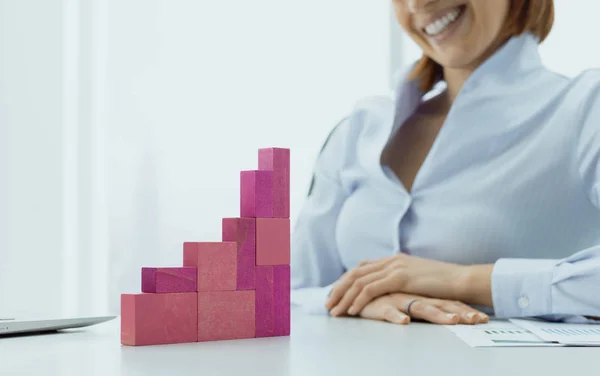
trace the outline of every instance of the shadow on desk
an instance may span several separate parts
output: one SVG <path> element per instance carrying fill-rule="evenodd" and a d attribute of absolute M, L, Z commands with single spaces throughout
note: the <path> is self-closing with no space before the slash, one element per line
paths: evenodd
<path fill-rule="evenodd" d="M 60 330 L 48 331 L 32 332 L 22 333 L 6 334 L 0 335 L 0 342 L 6 339 L 15 338 L 33 337 L 46 336 L 55 336 L 60 335 L 80 333 L 84 333 L 86 331 L 82 329 L 70 329 L 66 330 Z"/>

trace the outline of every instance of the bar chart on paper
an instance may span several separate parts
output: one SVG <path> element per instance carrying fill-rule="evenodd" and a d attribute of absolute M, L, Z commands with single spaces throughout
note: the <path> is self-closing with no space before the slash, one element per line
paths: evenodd
<path fill-rule="evenodd" d="M 549 322 L 538 320 L 534 320 L 512 319 L 511 322 L 527 330 L 544 340 L 558 342 L 566 345 L 583 346 L 600 346 L 600 325 L 586 324 L 576 324 Z"/>
<path fill-rule="evenodd" d="M 589 346 L 600 347 L 600 325 L 586 324 L 572 324 L 530 319 L 514 319 L 510 320 L 491 320 L 488 324 L 446 326 L 450 330 L 471 347 L 535 347 L 558 346 Z"/>
<path fill-rule="evenodd" d="M 547 341 L 537 336 L 528 330 L 508 321 L 500 320 L 493 320 L 486 324 L 474 325 L 463 325 L 447 326 L 447 328 L 472 347 L 519 347 L 562 346 L 554 341 Z"/>

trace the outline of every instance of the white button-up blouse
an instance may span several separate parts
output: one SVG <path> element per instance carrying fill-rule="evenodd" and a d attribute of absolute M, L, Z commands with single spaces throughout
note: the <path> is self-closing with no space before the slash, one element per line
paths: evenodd
<path fill-rule="evenodd" d="M 414 111 L 423 97 L 416 82 L 403 75 L 393 95 L 364 99 L 336 129 L 323 149 L 315 165 L 314 186 L 303 206 L 292 233 L 292 302 L 310 312 L 327 313 L 323 305 L 332 285 L 342 274 L 364 260 L 390 256 L 399 252 L 461 264 L 494 263 L 492 282 L 494 313 L 501 317 L 539 316 L 577 318 L 585 315 L 600 316 L 600 70 L 591 70 L 571 79 L 549 71 L 541 62 L 536 38 L 529 33 L 509 41 L 470 76 L 457 97 L 430 151 L 416 177 L 410 195 L 393 173 L 380 163 L 381 152 L 392 135 Z"/>

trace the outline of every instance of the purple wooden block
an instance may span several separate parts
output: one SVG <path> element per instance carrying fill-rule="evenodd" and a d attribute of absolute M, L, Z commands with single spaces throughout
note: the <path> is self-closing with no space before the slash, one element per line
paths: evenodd
<path fill-rule="evenodd" d="M 290 150 L 281 148 L 267 148 L 265 149 L 259 149 L 258 162 L 259 170 L 273 171 L 272 189 L 273 197 L 273 217 L 278 218 L 290 218 Z"/>
<path fill-rule="evenodd" d="M 273 267 L 273 293 L 274 315 L 274 336 L 290 336 L 290 308 L 291 304 L 290 295 L 291 291 L 290 274 L 290 265 L 278 265 Z"/>
<path fill-rule="evenodd" d="M 260 170 L 272 170 L 276 171 L 281 170 L 289 172 L 290 166 L 290 149 L 282 148 L 263 148 L 259 150 L 259 158 L 258 162 Z"/>
<path fill-rule="evenodd" d="M 240 217 L 255 218 L 269 218 L 273 217 L 273 171 L 254 171 L 241 171 L 240 176 Z"/>
<path fill-rule="evenodd" d="M 253 290 L 255 287 L 255 270 L 256 248 L 256 218 L 223 218 L 222 223 L 222 241 L 235 241 L 237 244 L 237 286 L 236 290 Z"/>
<path fill-rule="evenodd" d="M 176 267 L 150 268 L 144 267 L 142 270 L 142 292 L 147 293 L 160 293 L 183 292 L 196 292 L 197 276 L 196 267 Z"/>
<path fill-rule="evenodd" d="M 255 297 L 256 301 L 255 303 L 256 337 L 270 337 L 274 336 L 274 310 L 273 293 L 274 271 L 273 266 L 257 266 L 255 272 Z"/>

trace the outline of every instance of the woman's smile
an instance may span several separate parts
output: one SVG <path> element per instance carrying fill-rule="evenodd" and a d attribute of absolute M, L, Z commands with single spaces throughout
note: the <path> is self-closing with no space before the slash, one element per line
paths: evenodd
<path fill-rule="evenodd" d="M 419 22 L 417 27 L 430 42 L 439 44 L 450 39 L 465 24 L 468 9 L 466 5 L 461 5 L 437 13 Z"/>

